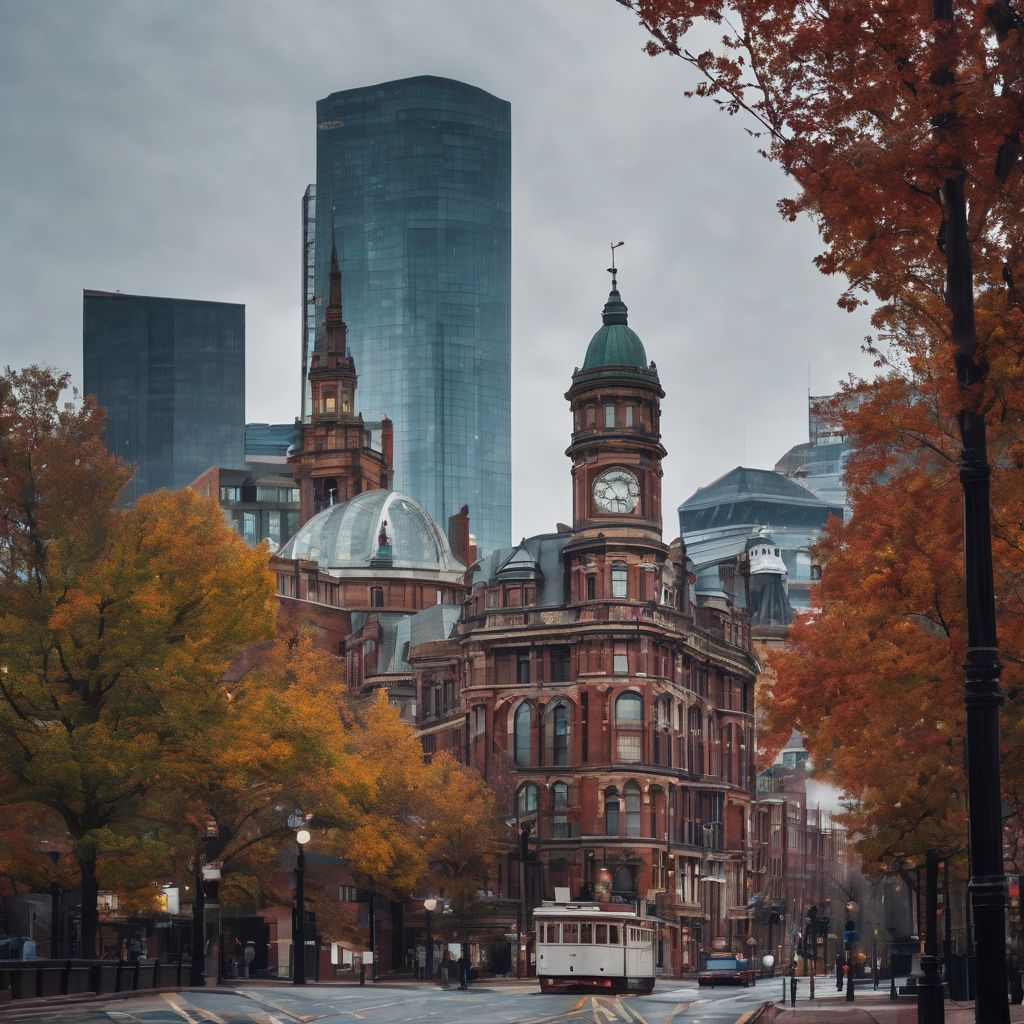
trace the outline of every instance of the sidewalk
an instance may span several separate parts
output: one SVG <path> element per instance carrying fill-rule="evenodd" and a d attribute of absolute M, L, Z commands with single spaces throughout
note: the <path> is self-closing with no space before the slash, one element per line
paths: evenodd
<path fill-rule="evenodd" d="M 772 979 L 772 983 L 778 983 L 778 991 L 770 994 L 776 1005 L 767 1007 L 762 1019 L 767 1024 L 874 1024 L 917 1024 L 917 1001 L 906 996 L 890 1002 L 887 984 L 874 991 L 869 982 L 864 988 L 855 987 L 855 1000 L 846 1002 L 845 992 L 836 991 L 834 979 L 816 979 L 816 981 L 830 981 L 828 986 L 816 985 L 815 1000 L 808 999 L 807 979 L 803 978 L 797 992 L 796 1008 L 789 1007 L 788 978 L 785 1005 L 781 1002 L 782 991 L 780 979 Z M 944 1004 L 944 1024 L 974 1024 L 975 1016 L 974 1003 L 946 1000 Z M 1024 1024 L 1024 1005 L 1010 1005 L 1011 1024 Z"/>

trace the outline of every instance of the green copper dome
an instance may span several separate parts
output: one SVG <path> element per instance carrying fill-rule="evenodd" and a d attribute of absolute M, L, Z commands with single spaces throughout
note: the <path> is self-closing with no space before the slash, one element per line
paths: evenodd
<path fill-rule="evenodd" d="M 602 367 L 625 366 L 646 369 L 648 364 L 644 347 L 640 337 L 627 325 L 627 308 L 618 291 L 616 277 L 613 271 L 612 289 L 602 315 L 603 325 L 594 335 L 588 348 L 582 370 L 588 370 Z"/>

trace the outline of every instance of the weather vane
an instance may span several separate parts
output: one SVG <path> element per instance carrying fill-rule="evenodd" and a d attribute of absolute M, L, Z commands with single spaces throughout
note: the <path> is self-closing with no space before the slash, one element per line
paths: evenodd
<path fill-rule="evenodd" d="M 613 279 L 613 289 L 616 285 L 616 276 L 615 253 L 616 249 L 624 245 L 624 241 L 620 241 L 611 243 L 610 243 L 612 262 L 611 267 L 607 268 Z"/>

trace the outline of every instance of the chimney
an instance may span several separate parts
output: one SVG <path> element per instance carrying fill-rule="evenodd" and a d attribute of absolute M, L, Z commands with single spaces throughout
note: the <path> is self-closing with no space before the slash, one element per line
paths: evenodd
<path fill-rule="evenodd" d="M 393 424 L 389 417 L 384 417 L 381 421 L 381 448 L 389 480 L 393 480 Z"/>
<path fill-rule="evenodd" d="M 453 553 L 458 560 L 468 567 L 472 564 L 475 554 L 475 548 L 471 549 L 469 526 L 469 510 L 468 505 L 463 505 L 459 512 L 449 517 L 447 530 L 449 542 Z"/>

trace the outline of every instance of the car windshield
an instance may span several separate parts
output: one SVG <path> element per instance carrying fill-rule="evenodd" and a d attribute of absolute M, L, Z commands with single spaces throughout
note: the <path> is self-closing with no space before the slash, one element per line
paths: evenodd
<path fill-rule="evenodd" d="M 736 958 L 723 958 L 721 959 L 709 960 L 707 966 L 708 970 L 738 970 L 740 966 Z"/>

